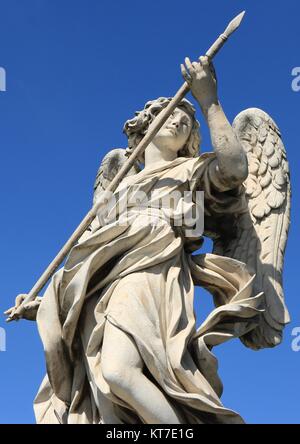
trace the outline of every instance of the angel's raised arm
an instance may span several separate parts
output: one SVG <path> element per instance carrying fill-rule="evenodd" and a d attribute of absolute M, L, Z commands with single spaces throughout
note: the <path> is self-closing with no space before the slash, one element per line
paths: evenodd
<path fill-rule="evenodd" d="M 241 144 L 228 121 L 220 103 L 213 105 L 207 110 L 206 117 L 211 137 L 212 145 L 216 155 L 216 159 L 211 165 L 210 175 L 214 185 L 219 191 L 224 191 L 235 188 L 243 183 L 246 179 L 248 175 L 248 164 L 245 152 Z"/>
<path fill-rule="evenodd" d="M 218 190 L 223 191 L 235 188 L 243 183 L 247 177 L 248 173 L 248 167 L 247 158 L 240 142 L 236 136 L 222 108 L 218 98 L 217 89 L 217 84 L 212 65 L 208 63 L 208 57 L 200 57 L 199 62 L 191 63 L 188 58 L 185 59 L 186 67 L 182 66 L 182 72 L 183 76 L 188 83 L 195 98 L 198 102 L 206 119 L 210 132 L 213 148 L 216 154 L 216 158 L 211 167 L 211 178 Z"/>

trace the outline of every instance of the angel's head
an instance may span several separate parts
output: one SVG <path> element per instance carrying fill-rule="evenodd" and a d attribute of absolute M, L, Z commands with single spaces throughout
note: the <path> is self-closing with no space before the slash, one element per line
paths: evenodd
<path fill-rule="evenodd" d="M 153 143 L 162 150 L 167 148 L 175 151 L 178 157 L 196 157 L 199 153 L 201 139 L 199 131 L 200 124 L 195 117 L 195 109 L 191 103 L 187 100 L 183 99 L 166 122 L 153 139 Z M 147 102 L 143 110 L 135 113 L 135 117 L 127 121 L 124 126 L 124 132 L 128 138 L 128 147 L 127 152 L 129 156 L 148 131 L 149 126 L 157 115 L 169 104 L 171 98 L 159 98 L 155 100 Z M 144 155 L 138 160 L 144 163 Z"/>

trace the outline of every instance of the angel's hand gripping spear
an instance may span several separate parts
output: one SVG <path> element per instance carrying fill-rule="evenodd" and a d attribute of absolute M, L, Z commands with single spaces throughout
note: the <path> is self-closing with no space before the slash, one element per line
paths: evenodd
<path fill-rule="evenodd" d="M 30 307 L 30 303 L 36 299 L 37 295 L 57 269 L 70 250 L 89 226 L 96 216 L 101 206 L 104 205 L 104 200 L 99 199 L 93 206 L 57 255 L 38 280 L 26 297 L 24 295 L 16 301 L 16 306 L 6 311 L 5 314 L 8 315 L 7 322 L 20 319 L 25 314 L 26 308 Z M 146 135 L 138 145 L 128 160 L 123 166 L 107 188 L 106 192 L 114 192 L 126 174 L 132 167 L 136 160 L 145 150 L 154 137 L 190 89 L 189 85 L 186 81 L 177 92 L 166 108 L 162 110 L 152 123 L 149 128 Z M 239 26 L 246 12 L 242 12 L 231 21 L 224 32 L 217 39 L 205 54 L 211 61 L 230 36 Z"/>

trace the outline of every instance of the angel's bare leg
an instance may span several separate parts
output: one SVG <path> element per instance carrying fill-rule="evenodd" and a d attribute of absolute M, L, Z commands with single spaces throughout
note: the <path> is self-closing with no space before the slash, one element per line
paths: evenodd
<path fill-rule="evenodd" d="M 110 386 L 111 390 L 120 398 L 125 401 L 135 410 L 145 423 L 152 424 L 181 424 L 180 419 L 164 395 L 142 372 L 143 366 L 143 362 L 137 349 L 132 339 L 124 332 L 107 321 L 105 328 L 102 350 L 101 367 L 104 378 Z"/>

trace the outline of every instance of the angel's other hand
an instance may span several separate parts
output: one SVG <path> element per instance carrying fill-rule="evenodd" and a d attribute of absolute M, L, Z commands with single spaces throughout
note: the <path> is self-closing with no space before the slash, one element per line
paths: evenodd
<path fill-rule="evenodd" d="M 37 297 L 34 301 L 29 302 L 24 305 L 24 310 L 21 316 L 20 317 L 27 320 L 35 321 L 36 319 L 37 312 L 41 302 L 41 298 Z M 15 302 L 15 306 L 10 308 L 3 313 L 9 317 L 13 316 L 13 315 L 15 311 L 23 302 L 27 296 L 27 294 L 20 294 L 16 297 Z"/>
<path fill-rule="evenodd" d="M 190 87 L 191 91 L 193 95 L 200 105 L 203 110 L 207 109 L 211 104 L 218 102 L 217 85 L 213 65 L 209 60 L 207 56 L 201 56 L 198 62 L 191 62 L 187 56 L 185 59 L 185 65 L 181 63 L 181 70 L 183 77 Z"/>

